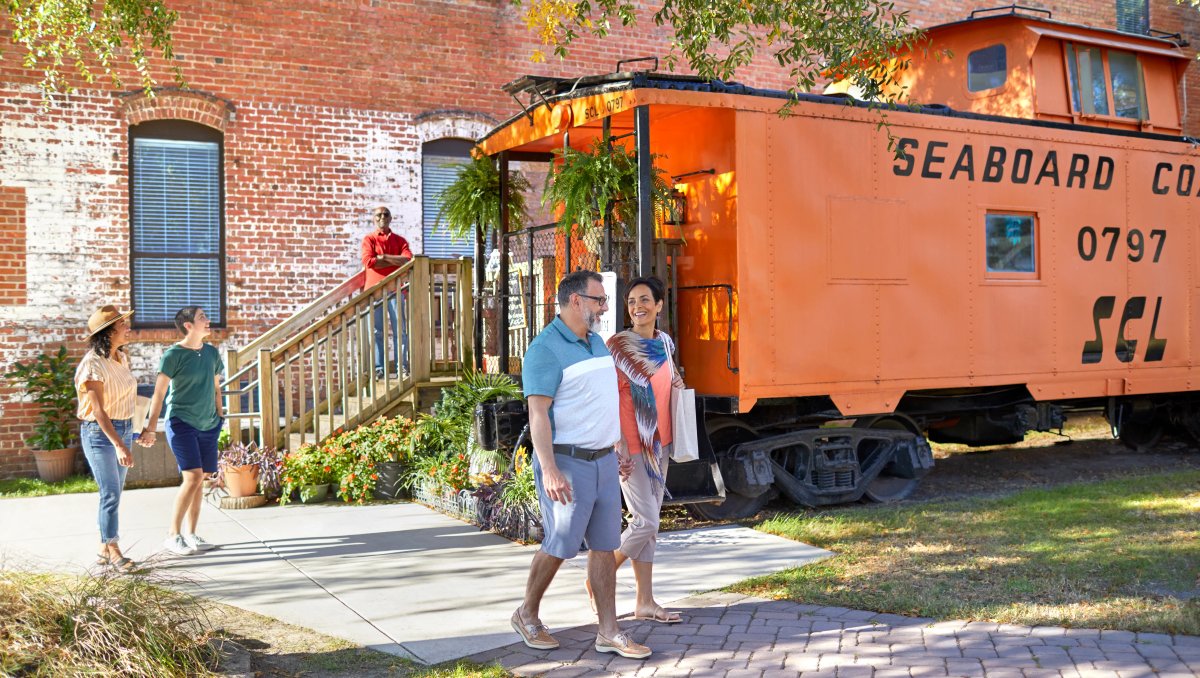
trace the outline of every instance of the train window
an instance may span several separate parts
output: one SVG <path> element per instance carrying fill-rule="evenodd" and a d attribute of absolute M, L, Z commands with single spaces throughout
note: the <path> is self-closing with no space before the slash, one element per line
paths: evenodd
<path fill-rule="evenodd" d="M 988 273 L 1036 273 L 1035 240 L 1035 221 L 1032 215 L 990 213 L 986 215 L 986 264 Z"/>
<path fill-rule="evenodd" d="M 1137 56 L 1132 53 L 1109 50 L 1108 55 L 1115 115 L 1126 118 L 1137 119 L 1145 119 L 1145 96 L 1143 75 Z"/>
<path fill-rule="evenodd" d="M 1068 69 L 1071 87 L 1072 102 L 1076 111 L 1086 115 L 1109 115 L 1108 93 L 1101 48 L 1067 44 Z"/>
<path fill-rule="evenodd" d="M 967 65 L 968 75 L 968 91 L 973 92 L 978 92 L 999 87 L 1005 83 L 1007 74 L 1006 55 L 1005 45 L 994 45 L 989 47 L 974 51 L 969 53 Z"/>

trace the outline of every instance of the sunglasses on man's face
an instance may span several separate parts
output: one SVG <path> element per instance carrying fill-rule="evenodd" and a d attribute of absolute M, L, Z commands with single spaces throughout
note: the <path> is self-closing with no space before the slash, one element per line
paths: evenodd
<path fill-rule="evenodd" d="M 373 215 L 375 219 L 391 219 L 391 215 L 387 213 L 377 213 Z"/>

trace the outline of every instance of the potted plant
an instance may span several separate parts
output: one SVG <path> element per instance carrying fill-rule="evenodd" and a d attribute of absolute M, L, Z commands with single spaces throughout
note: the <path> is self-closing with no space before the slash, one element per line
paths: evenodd
<path fill-rule="evenodd" d="M 54 355 L 42 353 L 32 360 L 23 364 L 18 364 L 4 376 L 21 384 L 26 394 L 41 407 L 32 435 L 25 439 L 33 450 L 39 476 L 44 482 L 59 482 L 73 473 L 77 450 L 78 430 L 75 418 L 76 393 L 74 383 L 74 369 L 64 344 Z"/>
<path fill-rule="evenodd" d="M 445 227 L 455 240 L 468 240 L 500 225 L 500 173 L 492 159 L 480 154 L 469 162 L 462 164 L 456 179 L 439 193 L 438 199 L 441 206 L 436 221 L 437 225 Z M 508 208 L 510 230 L 519 230 L 526 225 L 528 218 L 525 194 L 531 187 L 529 182 L 519 171 L 509 170 Z"/>
<path fill-rule="evenodd" d="M 253 443 L 234 442 L 218 452 L 218 483 L 224 486 L 231 497 L 243 497 L 258 494 L 260 484 L 264 485 L 264 491 L 270 495 L 270 489 L 278 487 L 279 466 L 278 452 L 272 448 L 261 448 Z"/>
<path fill-rule="evenodd" d="M 327 499 L 330 484 L 335 480 L 335 471 L 333 460 L 328 457 L 324 449 L 313 445 L 305 445 L 296 451 L 284 455 L 281 468 L 282 481 L 280 503 L 287 504 L 295 494 L 302 503 L 316 503 Z"/>
<path fill-rule="evenodd" d="M 553 150 L 560 162 L 555 162 L 547 175 L 541 204 L 557 205 L 561 210 L 559 224 L 563 226 L 580 225 L 584 242 L 592 252 L 598 252 L 603 233 L 597 227 L 611 210 L 614 239 L 629 238 L 636 231 L 638 204 L 638 162 L 636 157 L 620 145 L 610 147 L 603 139 L 597 138 L 588 150 L 577 150 L 569 147 Z M 651 156 L 652 191 L 651 200 L 656 219 L 664 220 L 671 198 L 670 189 L 660 169 L 652 164 L 660 156 Z"/>
<path fill-rule="evenodd" d="M 376 463 L 375 470 L 378 476 L 374 490 L 374 497 L 382 499 L 395 499 L 401 496 L 404 461 L 410 448 L 410 438 L 413 424 L 411 420 L 401 417 L 391 419 L 381 418 L 372 425 L 371 430 L 375 437 L 372 444 L 371 455 Z"/>

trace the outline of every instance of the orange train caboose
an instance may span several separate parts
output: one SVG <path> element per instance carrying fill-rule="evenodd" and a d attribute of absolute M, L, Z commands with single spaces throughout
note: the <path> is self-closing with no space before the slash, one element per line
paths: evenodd
<path fill-rule="evenodd" d="M 680 242 L 658 237 L 646 207 L 639 224 L 640 272 L 654 271 L 671 282 L 671 321 L 687 381 L 701 398 L 708 436 L 707 459 L 672 468 L 669 487 L 675 496 L 711 499 L 723 492 L 725 502 L 694 505 L 704 516 L 733 517 L 751 514 L 779 493 L 798 503 L 818 505 L 866 498 L 883 501 L 905 497 L 933 464 L 927 440 L 986 445 L 1019 441 L 1027 431 L 1058 429 L 1070 412 L 1102 409 L 1122 441 L 1145 446 L 1170 422 L 1200 435 L 1200 344 L 1190 337 L 1200 309 L 1192 298 L 1200 284 L 1200 238 L 1193 229 L 1200 212 L 1200 152 L 1183 134 L 1179 83 L 1190 59 L 1170 40 L 1077 26 L 1013 10 L 928 29 L 930 53 L 915 55 L 900 84 L 923 107 L 887 112 L 888 132 L 877 130 L 878 115 L 836 83 L 827 95 L 799 95 L 789 116 L 778 115 L 786 93 L 649 71 L 576 79 L 527 78 L 522 85 L 535 103 L 481 141 L 482 150 L 505 161 L 539 159 L 565 142 L 580 149 L 604 133 L 619 137 L 646 158 L 653 152 L 688 208 Z"/>

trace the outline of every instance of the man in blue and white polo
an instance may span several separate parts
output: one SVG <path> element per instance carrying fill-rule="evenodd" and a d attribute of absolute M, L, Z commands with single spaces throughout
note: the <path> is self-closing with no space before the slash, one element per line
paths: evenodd
<path fill-rule="evenodd" d="M 630 469 L 620 469 L 612 447 L 620 438 L 618 388 L 614 363 L 604 342 L 594 331 L 608 303 L 599 273 L 581 270 L 564 276 L 557 290 L 559 316 L 534 339 L 523 358 L 522 377 L 529 410 L 530 435 L 534 450 L 534 470 L 543 524 L 544 540 L 531 565 L 523 605 L 512 614 L 512 625 L 528 647 L 545 650 L 560 646 L 539 618 L 540 601 L 563 561 L 575 557 L 585 540 L 588 547 L 588 580 L 598 616 L 597 652 L 609 652 L 636 659 L 648 657 L 652 652 L 620 631 L 615 616 L 615 550 L 620 546 L 621 508 L 619 476 Z"/>

